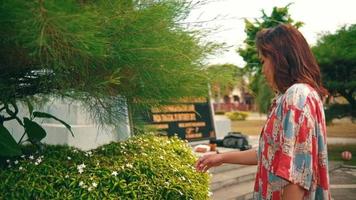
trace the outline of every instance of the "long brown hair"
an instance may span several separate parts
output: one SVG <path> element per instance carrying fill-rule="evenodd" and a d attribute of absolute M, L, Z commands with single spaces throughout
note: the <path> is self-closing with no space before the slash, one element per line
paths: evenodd
<path fill-rule="evenodd" d="M 290 25 L 286 24 L 282 24 L 270 29 L 264 29 L 258 32 L 256 36 L 256 44 L 258 52 L 271 60 L 273 67 L 274 74 L 273 75 L 274 82 L 279 92 L 284 93 L 289 87 L 295 83 L 305 83 L 310 85 L 318 92 L 320 96 L 324 96 L 328 94 L 327 90 L 323 87 L 321 79 L 320 70 L 315 58 L 311 51 L 307 42 L 301 33 L 297 29 Z"/>

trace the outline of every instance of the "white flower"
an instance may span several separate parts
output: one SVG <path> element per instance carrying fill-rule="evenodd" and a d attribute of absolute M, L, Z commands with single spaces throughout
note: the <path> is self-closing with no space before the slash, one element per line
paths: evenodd
<path fill-rule="evenodd" d="M 33 164 L 38 165 L 39 163 L 37 161 Z"/>
<path fill-rule="evenodd" d="M 34 156 L 32 155 L 28 157 L 30 158 L 28 159 L 33 160 L 34 158 Z"/>
<path fill-rule="evenodd" d="M 87 166 L 83 163 L 79 165 L 77 165 L 78 170 L 79 169 L 82 169 L 86 167 Z"/>
<path fill-rule="evenodd" d="M 90 186 L 89 185 L 88 190 L 89 192 L 93 190 L 94 189 Z"/>
<path fill-rule="evenodd" d="M 67 159 L 70 160 L 71 160 L 71 157 L 68 156 Z"/>
<path fill-rule="evenodd" d="M 103 146 L 102 150 L 104 151 L 105 149 Z"/>
<path fill-rule="evenodd" d="M 73 149 L 73 152 L 76 153 L 79 151 L 77 149 Z"/>
<path fill-rule="evenodd" d="M 80 187 L 84 186 L 84 182 L 82 181 L 80 181 L 79 184 Z"/>
<path fill-rule="evenodd" d="M 17 165 L 18 163 L 17 159 L 16 161 L 15 159 L 14 164 Z"/>
<path fill-rule="evenodd" d="M 65 178 L 69 178 L 69 175 L 66 175 Z"/>
<path fill-rule="evenodd" d="M 97 187 L 97 183 L 95 182 L 93 182 L 92 185 L 95 189 Z"/>
<path fill-rule="evenodd" d="M 10 160 L 8 159 L 5 161 L 8 163 L 10 163 Z"/>
<path fill-rule="evenodd" d="M 99 166 L 100 164 L 98 161 L 96 165 Z"/>
<path fill-rule="evenodd" d="M 42 159 L 40 158 L 39 157 L 36 161 L 38 164 L 42 162 Z"/>
<path fill-rule="evenodd" d="M 78 172 L 80 173 L 80 174 L 84 172 L 83 168 L 84 169 L 86 167 L 84 163 L 80 164 L 82 165 L 77 165 Z"/>
<path fill-rule="evenodd" d="M 20 165 L 19 170 L 23 170 L 23 166 L 22 168 Z"/>
<path fill-rule="evenodd" d="M 129 163 L 128 164 L 127 162 L 126 167 L 131 168 L 133 167 L 133 165 Z"/>
<path fill-rule="evenodd" d="M 118 175 L 117 171 L 113 171 L 111 175 L 116 176 Z"/>
<path fill-rule="evenodd" d="M 26 155 L 21 155 L 21 159 L 22 157 L 24 160 L 25 156 Z"/>
<path fill-rule="evenodd" d="M 89 151 L 85 153 L 85 156 L 89 156 L 89 157 L 93 154 L 91 153 L 93 152 Z"/>

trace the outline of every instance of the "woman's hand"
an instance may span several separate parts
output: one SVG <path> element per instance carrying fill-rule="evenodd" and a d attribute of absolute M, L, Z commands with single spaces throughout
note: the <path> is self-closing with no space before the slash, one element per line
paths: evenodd
<path fill-rule="evenodd" d="M 221 154 L 208 154 L 210 155 L 205 155 L 199 158 L 195 166 L 197 171 L 204 172 L 205 172 L 212 167 L 221 166 L 219 165 L 223 164 L 223 155 Z"/>

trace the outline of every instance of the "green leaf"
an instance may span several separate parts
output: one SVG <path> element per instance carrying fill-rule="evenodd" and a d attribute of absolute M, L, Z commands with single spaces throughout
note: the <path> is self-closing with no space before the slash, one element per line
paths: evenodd
<path fill-rule="evenodd" d="M 2 125 L 0 125 L 0 156 L 17 156 L 22 154 L 20 147 L 16 142 L 7 129 Z"/>
<path fill-rule="evenodd" d="M 31 142 L 32 141 L 41 141 L 47 134 L 45 130 L 37 123 L 33 121 L 26 117 L 24 117 L 24 127 L 27 134 Z"/>
<path fill-rule="evenodd" d="M 34 117 L 45 118 L 51 118 L 57 121 L 58 121 L 64 125 L 71 133 L 74 138 L 74 135 L 71 129 L 71 126 L 62 120 L 48 113 L 41 112 L 35 111 L 34 113 L 33 111 L 33 115 Z"/>

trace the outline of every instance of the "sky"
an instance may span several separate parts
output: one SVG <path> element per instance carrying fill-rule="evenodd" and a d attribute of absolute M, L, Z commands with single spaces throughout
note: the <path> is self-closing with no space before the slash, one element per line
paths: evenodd
<path fill-rule="evenodd" d="M 244 30 L 244 18 L 251 19 L 262 17 L 261 9 L 265 10 L 266 14 L 270 14 L 274 6 L 283 7 L 290 3 L 294 3 L 289 8 L 289 12 L 292 18 L 296 21 L 300 21 L 304 22 L 304 26 L 298 30 L 300 30 L 310 45 L 315 45 L 319 34 L 327 32 L 333 33 L 338 29 L 344 25 L 356 23 L 356 0 L 296 0 L 292 1 L 284 0 L 211 0 L 206 4 L 202 5 L 193 9 L 185 22 L 205 22 L 203 23 L 195 23 L 200 25 L 195 28 L 202 29 L 212 29 L 219 28 L 211 33 L 210 33 L 206 40 L 226 43 L 229 47 L 226 52 L 221 53 L 213 57 L 209 57 L 206 61 L 207 64 L 217 64 L 230 63 L 242 67 L 246 64 L 236 51 L 237 47 L 243 47 L 243 41 L 246 37 Z"/>

